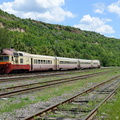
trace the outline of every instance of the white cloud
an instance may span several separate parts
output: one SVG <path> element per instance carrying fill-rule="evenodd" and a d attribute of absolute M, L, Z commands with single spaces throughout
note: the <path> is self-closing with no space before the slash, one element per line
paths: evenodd
<path fill-rule="evenodd" d="M 94 5 L 93 3 L 94 9 L 94 11 L 95 13 L 104 14 L 105 8 L 106 8 L 104 3 L 95 3 Z"/>
<path fill-rule="evenodd" d="M 116 14 L 120 16 L 120 0 L 118 0 L 118 2 L 113 3 L 110 5 L 108 7 L 109 12 L 115 13 Z"/>
<path fill-rule="evenodd" d="M 84 15 L 82 19 L 80 20 L 80 24 L 74 25 L 74 27 L 82 29 L 82 30 L 93 31 L 103 34 L 108 33 L 114 33 L 114 31 L 112 27 L 109 25 L 105 23 L 111 21 L 111 19 L 101 19 L 97 17 L 92 17 L 89 15 Z"/>
<path fill-rule="evenodd" d="M 47 22 L 60 22 L 64 21 L 66 17 L 70 18 L 74 17 L 73 13 L 72 13 L 69 11 L 64 10 L 62 7 L 65 3 L 65 1 L 63 0 L 15 0 L 12 2 L 6 2 L 8 3 L 4 2 L 1 6 L 0 4 L 0 9 L 1 9 L 11 14 L 15 14 L 17 16 L 23 18 L 29 18 L 37 20 L 41 20 Z"/>
<path fill-rule="evenodd" d="M 94 12 L 96 13 L 103 14 L 103 11 L 99 9 L 95 9 Z"/>

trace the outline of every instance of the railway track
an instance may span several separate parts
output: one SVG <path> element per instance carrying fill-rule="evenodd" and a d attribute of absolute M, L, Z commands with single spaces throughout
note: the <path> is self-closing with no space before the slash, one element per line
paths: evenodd
<path fill-rule="evenodd" d="M 37 113 L 29 117 L 24 119 L 25 120 L 35 120 L 39 119 L 52 120 L 62 120 L 66 119 L 75 120 L 91 120 L 97 112 L 98 108 L 105 102 L 111 98 L 115 93 L 115 92 L 119 86 L 120 80 L 120 75 L 119 75 L 115 77 L 105 81 L 88 89 L 73 96 L 67 99 L 52 106 L 44 109 Z M 92 106 L 91 104 L 92 102 Z"/>
<path fill-rule="evenodd" d="M 0 94 L 0 98 L 7 97 L 14 95 L 23 93 L 39 89 L 41 89 L 52 86 L 57 85 L 68 82 L 75 81 L 91 77 L 104 74 L 110 72 L 111 72 L 111 70 L 109 71 L 104 72 L 100 72 L 84 75 L 79 76 L 68 78 L 54 80 L 43 82 L 39 82 L 25 85 L 21 85 L 12 87 L 4 88 L 5 89 L 0 89 L 1 93 Z M 12 90 L 14 91 L 5 92 L 8 90 Z M 25 88 L 26 87 L 28 88 Z"/>
<path fill-rule="evenodd" d="M 103 101 L 98 104 L 89 114 L 85 116 L 86 117 L 82 119 L 84 120 L 89 120 L 94 118 L 94 117 L 97 113 L 99 108 L 106 102 L 115 95 L 116 92 L 119 87 L 118 87 L 112 91 L 109 95 L 105 97 Z"/>
<path fill-rule="evenodd" d="M 45 77 L 52 76 L 63 75 L 70 74 L 72 71 L 72 74 L 79 72 L 79 73 L 88 72 L 88 70 L 81 70 L 83 71 L 77 70 L 73 70 L 75 71 L 71 70 L 69 71 L 59 71 L 55 72 L 57 71 L 52 72 L 48 72 L 36 73 L 37 72 L 33 73 L 21 74 L 22 75 L 19 74 L 15 75 L 17 74 L 13 75 L 9 75 L 1 76 L 0 78 L 0 82 L 6 82 L 10 81 L 8 82 L 13 81 L 17 81 L 15 80 L 20 81 L 21 81 L 21 80 L 35 77 Z M 91 71 L 90 69 L 89 71 Z"/>
<path fill-rule="evenodd" d="M 90 70 L 86 69 L 84 70 L 67 70 L 59 71 L 55 71 L 49 72 L 51 71 L 42 72 L 44 71 L 40 72 L 31 72 L 27 73 L 15 74 L 0 75 L 0 82 L 17 81 L 15 80 L 20 81 L 24 79 L 27 79 L 33 77 L 44 77 L 51 76 L 64 75 L 68 74 L 72 73 L 70 74 L 78 73 L 82 73 L 90 71 L 93 71 L 95 69 L 88 69 Z M 107 69 L 111 70 L 111 68 L 101 68 L 98 70 L 102 69 L 109 70 Z"/>

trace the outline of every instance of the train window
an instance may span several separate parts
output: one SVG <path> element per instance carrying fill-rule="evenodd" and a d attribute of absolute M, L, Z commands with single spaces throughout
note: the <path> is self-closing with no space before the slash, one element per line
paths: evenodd
<path fill-rule="evenodd" d="M 34 59 L 34 64 L 37 64 L 37 59 Z"/>
<path fill-rule="evenodd" d="M 3 57 L 0 57 L 0 61 L 3 61 Z"/>
<path fill-rule="evenodd" d="M 41 60 L 41 64 L 43 64 L 43 60 Z"/>
<path fill-rule="evenodd" d="M 45 64 L 45 60 L 43 60 L 43 64 Z"/>
<path fill-rule="evenodd" d="M 3 57 L 4 61 L 9 61 L 9 56 L 5 56 Z"/>
<path fill-rule="evenodd" d="M 38 60 L 38 64 L 40 64 L 40 60 Z"/>
<path fill-rule="evenodd" d="M 14 57 L 18 57 L 18 53 L 14 53 Z"/>
<path fill-rule="evenodd" d="M 35 63 L 35 58 L 34 60 L 34 65 Z"/>
<path fill-rule="evenodd" d="M 43 64 L 47 64 L 47 60 L 41 60 L 40 63 Z"/>
<path fill-rule="evenodd" d="M 23 63 L 23 58 L 21 58 L 20 61 L 20 63 Z"/>
<path fill-rule="evenodd" d="M 50 64 L 50 60 L 48 60 L 48 64 Z"/>
<path fill-rule="evenodd" d="M 51 60 L 47 60 L 47 64 L 52 64 L 52 61 Z"/>
<path fill-rule="evenodd" d="M 23 56 L 23 54 L 21 53 L 19 53 L 19 56 Z"/>

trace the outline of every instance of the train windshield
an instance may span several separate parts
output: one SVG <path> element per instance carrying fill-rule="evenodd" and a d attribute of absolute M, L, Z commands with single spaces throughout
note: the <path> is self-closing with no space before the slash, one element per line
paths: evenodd
<path fill-rule="evenodd" d="M 9 56 L 0 56 L 0 62 L 7 61 L 9 61 Z"/>

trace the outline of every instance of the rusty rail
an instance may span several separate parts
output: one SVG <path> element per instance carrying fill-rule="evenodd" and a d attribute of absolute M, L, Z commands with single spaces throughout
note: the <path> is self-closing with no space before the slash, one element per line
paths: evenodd
<path fill-rule="evenodd" d="M 45 85 L 38 86 L 27 88 L 22 89 L 18 90 L 15 90 L 10 92 L 0 93 L 0 98 L 4 97 L 8 97 L 15 94 L 25 93 L 26 92 L 39 89 L 51 86 L 64 83 L 72 81 L 74 81 L 87 78 L 92 77 L 96 75 L 104 74 L 108 72 L 111 72 L 109 71 L 105 71 L 107 72 L 102 72 L 90 74 L 86 75 L 80 76 L 69 78 L 61 79 L 61 82 L 59 79 L 55 81 L 54 79 L 54 83 L 50 83 Z M 58 81 L 60 82 L 57 82 Z"/>
<path fill-rule="evenodd" d="M 38 118 L 42 117 L 42 115 L 46 114 L 46 113 L 51 111 L 55 109 L 57 109 L 58 106 L 69 102 L 76 98 L 77 97 L 90 92 L 95 90 L 97 88 L 115 79 L 119 77 L 120 77 L 120 75 L 117 76 L 106 81 L 99 84 L 84 91 L 79 93 L 74 96 L 67 99 L 61 102 L 60 102 L 57 104 L 47 108 L 31 116 L 24 119 L 25 120 L 34 120 L 34 117 L 38 117 Z M 110 96 L 104 100 L 104 102 L 110 98 L 113 94 L 112 95 L 108 95 Z M 83 119 L 87 120 L 91 120 L 89 119 L 85 119 L 87 118 L 89 117 L 87 117 Z M 116 91 L 114 90 L 115 91 L 111 93 L 113 93 Z M 96 107 L 95 111 L 97 109 Z"/>

